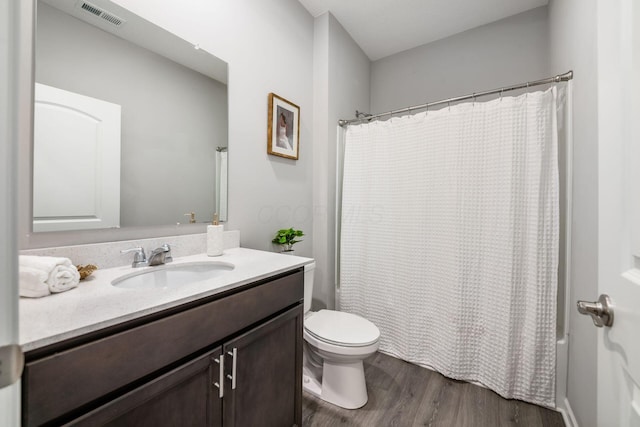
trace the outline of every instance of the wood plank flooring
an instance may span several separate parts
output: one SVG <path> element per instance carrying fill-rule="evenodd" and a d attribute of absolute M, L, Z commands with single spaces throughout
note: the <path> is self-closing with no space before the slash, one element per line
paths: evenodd
<path fill-rule="evenodd" d="M 502 426 L 551 427 L 565 427 L 561 414 L 552 410 L 516 400 L 508 400 L 485 388 L 464 382 L 450 379 L 440 374 L 377 352 L 364 362 L 369 395 L 369 401 L 364 407 L 357 410 L 346 410 L 325 402 L 303 391 L 303 427 L 348 426 L 369 427 L 386 426 L 498 427 Z"/>

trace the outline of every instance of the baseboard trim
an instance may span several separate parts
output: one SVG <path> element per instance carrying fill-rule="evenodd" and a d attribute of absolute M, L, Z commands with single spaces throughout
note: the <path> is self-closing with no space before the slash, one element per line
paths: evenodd
<path fill-rule="evenodd" d="M 557 408 L 556 409 L 561 413 L 566 427 L 579 427 L 577 421 L 573 412 L 570 404 L 567 398 L 565 397 L 562 402 L 562 405 Z"/>

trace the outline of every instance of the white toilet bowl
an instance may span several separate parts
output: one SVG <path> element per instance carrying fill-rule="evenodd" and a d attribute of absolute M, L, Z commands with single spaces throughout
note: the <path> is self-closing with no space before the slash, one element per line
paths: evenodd
<path fill-rule="evenodd" d="M 355 409 L 364 406 L 368 399 L 363 364 L 363 359 L 377 352 L 380 333 L 378 328 L 371 322 L 357 315 L 331 310 L 322 310 L 315 312 L 309 312 L 315 262 L 305 267 L 305 302 L 303 388 L 307 391 L 326 401 L 346 409 Z"/>

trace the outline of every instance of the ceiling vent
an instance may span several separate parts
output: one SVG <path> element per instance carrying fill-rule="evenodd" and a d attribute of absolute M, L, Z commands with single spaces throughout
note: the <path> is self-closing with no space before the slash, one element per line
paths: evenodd
<path fill-rule="evenodd" d="M 115 26 L 120 26 L 126 22 L 125 20 L 103 9 L 88 2 L 81 1 L 79 2 L 80 8 L 84 11 L 93 15 Z"/>

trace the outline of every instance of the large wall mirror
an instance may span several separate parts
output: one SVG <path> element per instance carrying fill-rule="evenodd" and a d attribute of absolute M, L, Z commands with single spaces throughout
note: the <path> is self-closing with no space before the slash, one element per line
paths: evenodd
<path fill-rule="evenodd" d="M 36 10 L 34 139 L 33 152 L 33 232 L 37 232 L 153 227 L 189 223 L 193 216 L 197 222 L 210 222 L 215 212 L 225 221 L 227 214 L 227 145 L 228 136 L 227 63 L 111 2 L 102 0 L 38 0 Z"/>

